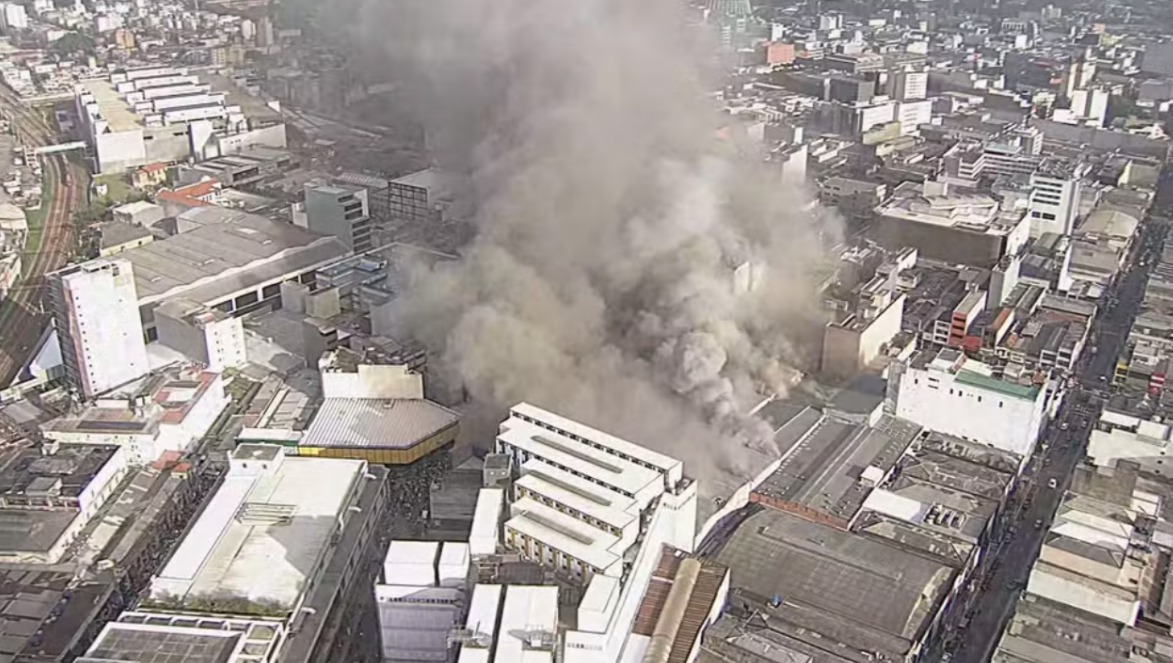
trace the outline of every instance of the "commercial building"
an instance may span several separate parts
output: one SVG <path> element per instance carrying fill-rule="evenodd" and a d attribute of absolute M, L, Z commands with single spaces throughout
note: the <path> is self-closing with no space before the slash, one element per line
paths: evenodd
<path fill-rule="evenodd" d="M 895 411 L 897 416 L 932 430 L 987 445 L 1025 457 L 1031 453 L 1049 414 L 1055 387 L 1046 373 L 1030 373 L 1019 378 L 1008 375 L 996 375 L 989 365 L 969 359 L 960 350 L 947 348 L 935 353 L 930 351 L 918 353 L 890 377 L 898 386 Z"/>
<path fill-rule="evenodd" d="M 526 558 L 549 566 L 573 579 L 587 583 L 595 574 L 620 578 L 624 572 L 624 557 L 636 543 L 642 523 L 641 516 L 652 507 L 653 501 L 677 492 L 685 485 L 682 462 L 524 403 L 511 408 L 509 418 L 501 424 L 496 451 L 512 458 L 521 475 L 516 482 L 510 518 L 504 525 L 506 545 Z M 692 549 L 696 518 L 695 493 L 681 504 L 684 511 L 678 515 L 679 531 L 666 543 L 682 549 Z"/>
<path fill-rule="evenodd" d="M 372 232 L 373 225 L 367 189 L 357 186 L 325 185 L 307 185 L 305 189 L 305 206 L 307 226 L 311 231 L 336 237 L 349 249 L 355 253 L 366 253 L 373 248 Z"/>
<path fill-rule="evenodd" d="M 1144 48 L 1141 63 L 1141 70 L 1147 73 L 1168 77 L 1173 77 L 1173 42 L 1147 43 Z"/>
<path fill-rule="evenodd" d="M 733 534 L 715 559 L 729 568 L 732 576 L 731 603 L 761 608 L 770 618 L 755 631 L 760 646 L 730 636 L 737 631 L 736 623 L 721 619 L 705 635 L 704 648 L 718 655 L 717 660 L 816 660 L 818 652 L 863 652 L 877 660 L 900 661 L 915 660 L 937 614 L 953 586 L 956 570 L 941 560 L 907 550 L 882 539 L 857 534 L 774 509 L 765 509 L 750 516 Z M 765 651 L 781 658 L 764 656 Z"/>
<path fill-rule="evenodd" d="M 230 631 L 227 636 L 257 641 L 254 661 L 296 663 L 321 659 L 320 652 L 329 651 L 337 629 L 326 629 L 343 589 L 365 562 L 367 549 L 387 496 L 386 471 L 357 460 L 288 458 L 280 446 L 241 444 L 232 454 L 227 475 L 151 585 L 148 596 L 140 602 L 138 613 L 123 614 L 116 629 L 134 630 L 133 623 L 159 624 L 149 639 L 152 651 L 167 651 L 168 640 L 178 634 L 204 635 L 191 630 Z"/>
<path fill-rule="evenodd" d="M 132 262 L 124 258 L 113 259 L 102 258 L 54 272 L 48 276 L 50 300 L 67 380 L 71 388 L 83 398 L 88 399 L 144 375 L 149 368 L 144 341 L 138 319 L 139 302 L 136 284 L 136 276 Z"/>
<path fill-rule="evenodd" d="M 451 633 L 463 627 L 464 607 L 469 605 L 470 557 L 468 543 L 415 541 L 392 541 L 383 564 L 382 583 L 375 585 L 375 596 L 384 662 L 402 661 L 412 663 L 452 660 Z"/>
<path fill-rule="evenodd" d="M 1003 208 L 998 200 L 987 194 L 953 191 L 946 182 L 927 181 L 923 184 L 907 182 L 897 187 L 890 198 L 876 209 L 875 239 L 895 251 L 908 246 L 916 248 L 922 257 L 946 262 L 986 267 L 994 266 L 1004 255 L 1018 253 L 1028 242 L 1031 226 L 1020 210 Z"/>
<path fill-rule="evenodd" d="M 115 72 L 106 80 L 89 80 L 77 86 L 75 101 L 81 134 L 93 154 L 95 173 L 122 172 L 152 163 L 198 160 L 239 152 L 253 146 L 285 148 L 286 140 L 282 116 L 262 101 L 242 93 L 218 77 L 204 77 L 218 84 L 206 83 L 184 68 L 152 66 Z"/>
<path fill-rule="evenodd" d="M 143 464 L 154 462 L 169 452 L 182 454 L 203 437 L 230 400 L 224 392 L 222 375 L 190 366 L 171 366 L 149 375 L 101 398 L 79 411 L 43 423 L 40 430 L 46 439 L 67 444 L 98 444 L 122 447 L 128 463 Z"/>
<path fill-rule="evenodd" d="M 234 316 L 274 306 L 280 301 L 281 284 L 290 280 L 313 285 L 317 269 L 336 261 L 350 253 L 339 240 L 260 216 L 217 207 L 200 207 L 184 213 L 176 220 L 181 229 L 180 234 L 120 253 L 118 258 L 131 264 L 139 303 L 140 333 L 150 341 L 159 339 L 153 312 L 163 302 L 180 299 L 209 307 Z"/>

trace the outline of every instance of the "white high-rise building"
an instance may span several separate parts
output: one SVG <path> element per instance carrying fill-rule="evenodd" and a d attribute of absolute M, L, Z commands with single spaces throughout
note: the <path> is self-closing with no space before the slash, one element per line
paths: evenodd
<path fill-rule="evenodd" d="M 124 259 L 98 259 L 63 269 L 50 275 L 49 281 L 54 320 L 58 335 L 67 379 L 80 396 L 88 399 L 146 374 L 149 367 L 139 312 L 139 305 L 131 263 Z"/>
<path fill-rule="evenodd" d="M 29 25 L 28 18 L 25 6 L 15 3 L 10 2 L 0 5 L 0 27 L 6 35 L 14 30 L 20 30 L 27 29 Z"/>
<path fill-rule="evenodd" d="M 1032 237 L 1037 237 L 1047 232 L 1068 235 L 1073 232 L 1078 214 L 1083 175 L 1088 171 L 1085 165 L 1074 166 L 1064 161 L 1044 160 L 1031 176 L 1031 193 L 1029 199 L 1029 213 Z"/>

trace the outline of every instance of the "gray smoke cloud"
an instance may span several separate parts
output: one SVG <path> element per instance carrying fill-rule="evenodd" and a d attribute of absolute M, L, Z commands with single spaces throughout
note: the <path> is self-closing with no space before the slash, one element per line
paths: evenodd
<path fill-rule="evenodd" d="M 697 29 L 685 27 L 685 8 L 675 0 L 440 0 L 405 3 L 380 0 L 361 5 L 357 22 L 366 58 L 380 61 L 403 86 L 428 134 L 430 150 L 443 166 L 468 173 L 478 235 L 459 261 L 416 272 L 397 314 L 410 333 L 427 343 L 448 379 L 460 381 L 491 422 L 500 420 L 504 408 L 524 399 L 679 457 L 702 479 L 726 471 L 742 476 L 753 470 L 747 447 L 770 451 L 771 429 L 745 412 L 767 392 L 785 394 L 800 377 L 821 324 L 813 283 L 823 264 L 826 233 L 836 233 L 835 223 L 806 207 L 804 193 L 786 187 L 751 145 L 714 139 L 721 117 L 703 78 Z"/>

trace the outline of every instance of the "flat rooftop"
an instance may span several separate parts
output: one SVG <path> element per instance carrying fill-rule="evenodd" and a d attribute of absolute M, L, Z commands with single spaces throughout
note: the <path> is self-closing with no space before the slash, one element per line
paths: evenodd
<path fill-rule="evenodd" d="M 1044 598 L 1031 595 L 1018 601 L 1015 612 L 1002 636 L 992 659 L 995 663 L 1112 663 L 1137 659 L 1139 652 L 1135 651 L 1133 639 L 1122 634 L 1118 625 L 1106 619 L 1056 603 Z M 1169 661 L 1167 656 L 1153 661 Z"/>
<path fill-rule="evenodd" d="M 84 657 L 77 659 L 77 663 L 108 663 L 112 661 L 132 661 L 139 663 L 255 663 L 269 659 L 279 643 L 279 633 L 276 623 L 238 619 L 163 615 L 138 612 L 127 612 L 104 627 Z"/>
<path fill-rule="evenodd" d="M 122 252 L 117 256 L 130 261 L 133 267 L 137 293 L 142 305 L 181 294 L 202 304 L 216 299 L 216 294 L 229 295 L 249 286 L 331 262 L 347 255 L 348 251 L 337 238 L 319 235 L 291 224 L 272 220 L 261 216 L 237 212 L 234 217 L 219 223 L 208 224 L 183 233 Z"/>
<path fill-rule="evenodd" d="M 388 399 L 326 398 L 300 441 L 301 446 L 322 447 L 346 447 L 403 449 L 412 447 L 459 422 L 459 414 L 427 399 Z"/>
<path fill-rule="evenodd" d="M 740 592 L 766 600 L 778 595 L 782 606 L 773 612 L 775 617 L 820 635 L 825 643 L 841 643 L 856 650 L 880 652 L 901 659 L 923 632 L 950 587 L 955 571 L 949 566 L 874 539 L 813 522 L 780 511 L 766 509 L 749 517 L 733 534 L 716 559 L 730 568 L 733 584 Z"/>
<path fill-rule="evenodd" d="M 537 632 L 548 633 L 553 644 L 558 624 L 558 588 L 553 586 L 533 586 L 511 585 L 506 588 L 505 601 L 498 628 L 495 661 L 525 663 L 537 663 L 541 661 L 553 661 L 552 652 L 533 651 L 526 641 L 526 634 Z"/>
<path fill-rule="evenodd" d="M 218 374 L 203 371 L 193 365 L 167 367 L 131 383 L 87 406 L 78 415 L 61 417 L 42 424 L 42 430 L 51 437 L 53 433 L 133 434 L 156 435 L 161 424 L 180 425 L 190 412 L 207 394 Z M 145 398 L 145 406 L 136 408 L 131 403 Z"/>
<path fill-rule="evenodd" d="M 143 120 L 115 89 L 113 84 L 107 79 L 100 80 L 88 80 L 83 83 L 84 88 L 92 94 L 97 105 L 101 118 L 109 124 L 111 131 L 116 133 L 134 130 L 144 126 Z"/>
<path fill-rule="evenodd" d="M 365 462 L 352 460 L 285 457 L 277 464 L 255 474 L 233 467 L 162 571 L 151 584 L 150 597 L 164 609 L 197 609 L 203 599 L 237 599 L 258 605 L 263 615 L 292 609 L 317 571 L 339 526 L 338 522 L 364 475 Z"/>

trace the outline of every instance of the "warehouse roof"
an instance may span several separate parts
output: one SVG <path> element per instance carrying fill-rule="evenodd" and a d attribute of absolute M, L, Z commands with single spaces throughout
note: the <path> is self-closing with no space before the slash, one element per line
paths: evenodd
<path fill-rule="evenodd" d="M 224 293 L 229 294 L 251 283 L 255 284 L 290 273 L 296 273 L 345 256 L 349 252 L 337 238 L 323 236 L 293 225 L 246 213 L 237 213 L 236 217 L 221 223 L 209 224 L 175 236 L 122 252 L 118 256 L 132 262 L 139 302 L 146 304 L 183 293 L 189 298 L 206 303 L 209 295 L 226 283 L 237 285 Z M 198 296 L 192 292 L 206 293 Z"/>
<path fill-rule="evenodd" d="M 955 570 L 947 565 L 876 540 L 803 519 L 788 513 L 767 509 L 748 518 L 732 536 L 716 560 L 730 568 L 734 585 L 744 592 L 768 599 L 775 595 L 782 601 L 776 616 L 820 635 L 827 642 L 838 642 L 854 649 L 903 656 L 920 636 L 948 589 Z"/>

